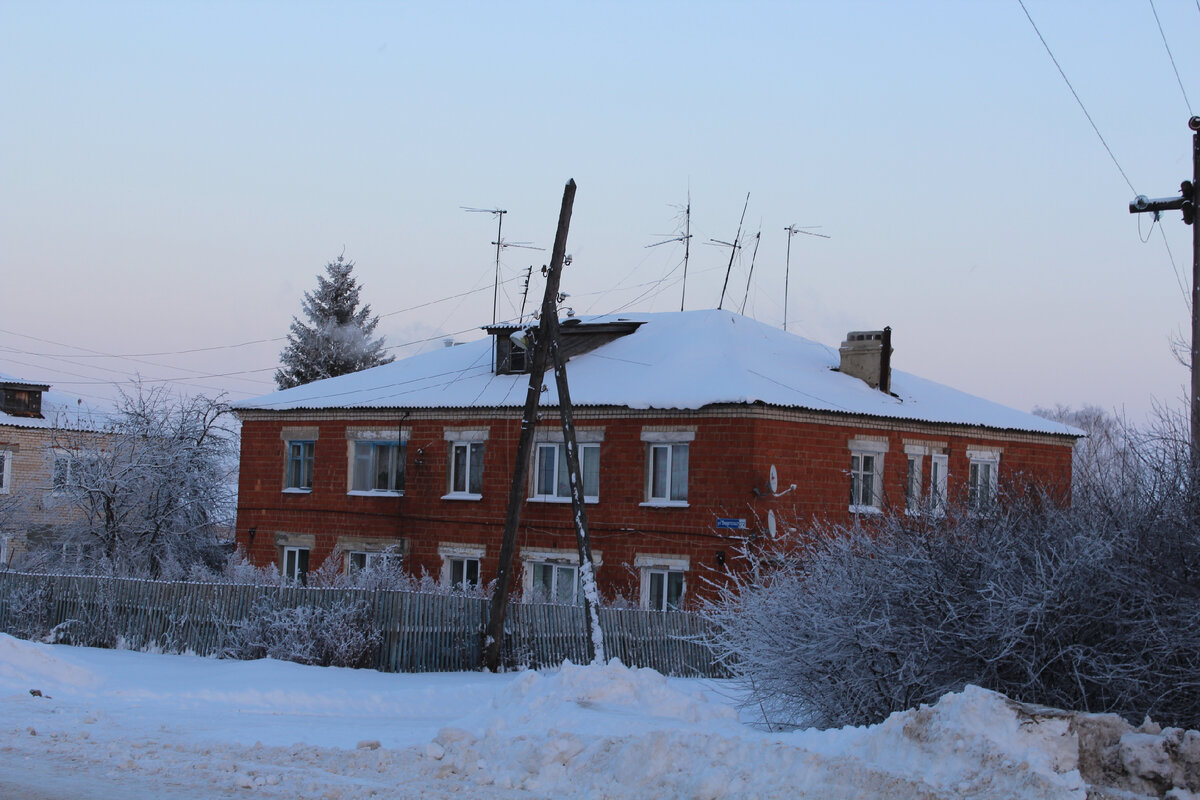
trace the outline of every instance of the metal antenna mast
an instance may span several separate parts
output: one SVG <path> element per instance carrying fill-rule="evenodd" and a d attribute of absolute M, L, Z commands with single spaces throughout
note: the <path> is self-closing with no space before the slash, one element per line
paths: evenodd
<path fill-rule="evenodd" d="M 732 242 L 710 239 L 708 243 L 731 248 L 730 258 L 725 277 L 718 309 L 723 308 L 723 303 L 728 284 L 731 269 L 736 255 L 741 246 L 740 242 L 741 232 L 748 203 L 750 193 L 747 194 L 737 232 Z"/>
<path fill-rule="evenodd" d="M 680 310 L 684 311 L 684 302 L 686 294 L 686 282 L 687 272 L 690 250 L 690 238 L 692 238 L 690 232 L 690 192 L 689 190 L 687 203 L 684 208 L 685 226 L 684 234 L 675 236 L 645 246 L 646 248 L 658 246 L 664 244 L 678 242 L 682 241 L 685 245 L 685 250 L 683 262 L 683 290 L 681 296 L 681 303 Z M 663 234 L 659 236 L 667 236 L 667 234 Z"/>
<path fill-rule="evenodd" d="M 831 238 L 830 236 L 813 232 L 810 228 L 818 228 L 822 226 L 808 226 L 805 228 L 797 227 L 794 223 L 784 228 L 788 235 L 787 240 L 787 252 L 785 264 L 785 286 L 784 309 L 784 317 L 783 330 L 787 332 L 788 312 L 788 304 L 790 273 L 790 245 L 792 237 L 798 233 L 827 239 Z"/>
<path fill-rule="evenodd" d="M 496 247 L 494 288 L 493 297 L 493 324 L 497 323 L 499 272 L 500 257 L 502 246 L 501 234 L 503 218 L 507 210 L 497 208 L 491 209 L 468 207 L 459 207 L 466 211 L 474 213 L 491 213 L 498 219 L 497 239 L 493 243 Z"/>
<path fill-rule="evenodd" d="M 756 257 L 761 238 L 761 229 L 755 234 L 755 244 L 752 253 L 750 268 L 748 274 L 745 292 L 741 309 L 739 313 L 744 314 L 749 292 Z"/>

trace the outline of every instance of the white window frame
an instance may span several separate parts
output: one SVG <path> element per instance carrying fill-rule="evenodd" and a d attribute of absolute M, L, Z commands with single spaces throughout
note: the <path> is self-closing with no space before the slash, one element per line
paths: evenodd
<path fill-rule="evenodd" d="M 999 465 L 1001 454 L 1000 450 L 986 450 L 968 449 L 967 453 L 969 464 L 967 487 L 967 500 L 968 512 L 974 516 L 986 516 L 994 513 L 997 501 Z M 986 484 L 985 488 L 986 494 L 981 504 L 980 497 L 980 474 L 985 476 Z"/>
<path fill-rule="evenodd" d="M 545 602 L 558 603 L 557 590 L 559 583 L 559 570 L 568 571 L 574 575 L 574 581 L 571 604 L 582 604 L 582 591 L 578 551 L 565 549 L 551 550 L 524 549 L 521 554 L 523 569 L 523 595 L 527 602 L 531 600 L 538 584 L 535 579 L 535 571 L 538 567 L 545 568 L 553 568 L 550 595 Z M 598 551 L 592 551 L 593 568 L 598 570 L 602 563 L 602 554 Z"/>
<path fill-rule="evenodd" d="M 407 476 L 407 447 L 409 436 L 409 429 L 392 428 L 388 430 L 378 430 L 348 429 L 346 435 L 348 442 L 348 487 L 347 494 L 355 496 L 403 496 L 405 492 L 405 484 Z M 399 486 L 395 488 L 377 489 L 373 485 L 368 488 L 357 486 L 359 475 L 358 469 L 362 456 L 359 449 L 367 449 L 365 464 L 367 483 L 372 484 L 371 476 L 377 474 L 377 453 L 383 447 L 396 447 L 397 451 L 395 466 L 397 474 L 389 476 L 389 483 L 398 482 Z"/>
<path fill-rule="evenodd" d="M 918 515 L 921 511 L 921 507 L 924 501 L 922 494 L 923 474 L 923 454 L 906 451 L 907 461 L 907 470 L 905 478 L 905 513 L 911 515 Z"/>
<path fill-rule="evenodd" d="M 475 563 L 477 583 L 471 585 L 467 588 L 476 588 L 482 580 L 482 561 L 487 552 L 485 546 L 454 544 L 440 544 L 438 548 L 439 555 L 442 559 L 440 581 L 443 586 L 453 587 L 457 585 L 453 582 L 454 562 L 461 562 L 463 565 L 464 577 L 468 571 L 466 565 L 471 562 Z"/>
<path fill-rule="evenodd" d="M 641 577 L 639 606 L 644 609 L 664 611 L 681 609 L 687 597 L 687 585 L 686 574 L 690 567 L 689 557 L 651 554 L 637 554 L 633 565 L 640 571 Z M 678 600 L 674 608 L 668 605 L 668 590 L 672 576 L 679 576 L 680 588 Z M 662 587 L 661 607 L 655 608 L 653 602 L 653 584 L 655 577 L 661 577 Z"/>
<path fill-rule="evenodd" d="M 11 490 L 13 450 L 0 450 L 0 495 L 5 495 L 10 494 Z"/>
<path fill-rule="evenodd" d="M 295 545 L 283 546 L 282 574 L 285 579 L 303 585 L 307 585 L 307 577 L 311 569 L 311 548 Z M 305 554 L 303 572 L 300 571 L 301 551 Z M 290 565 L 288 557 L 292 557 Z"/>
<path fill-rule="evenodd" d="M 949 458 L 947 453 L 932 453 L 931 458 L 931 477 L 929 491 L 929 510 L 931 515 L 939 517 L 945 515 L 948 501 L 948 468 Z"/>
<path fill-rule="evenodd" d="M 291 493 L 312 493 L 315 468 L 315 439 L 300 438 L 286 440 L 284 487 L 284 492 Z M 293 463 L 299 463 L 301 472 L 298 483 L 293 485 Z M 298 445 L 301 449 L 299 457 L 294 456 L 292 449 Z M 307 475 L 308 483 L 304 486 L 304 467 L 307 463 Z M 304 448 L 307 444 L 310 451 L 308 455 L 304 456 Z"/>
<path fill-rule="evenodd" d="M 849 441 L 850 459 L 851 498 L 849 505 L 849 512 L 855 514 L 882 514 L 884 458 L 889 449 L 888 441 L 862 438 L 856 438 Z M 866 475 L 871 475 L 870 497 L 864 497 L 861 478 Z M 866 457 L 871 459 L 869 471 L 865 464 Z"/>
<path fill-rule="evenodd" d="M 561 503 L 572 502 L 569 487 L 560 487 L 560 482 L 567 473 L 565 445 L 564 441 L 541 441 L 534 444 L 535 454 L 530 484 L 531 494 L 528 500 L 532 502 Z M 599 503 L 600 443 L 577 441 L 581 474 L 584 485 L 584 501 L 588 503 Z M 544 492 L 541 479 L 544 459 L 548 453 L 553 463 L 550 468 L 553 476 L 551 492 Z M 595 453 L 594 473 L 586 467 L 588 453 Z M 592 495 L 587 493 L 589 478 L 593 478 L 595 491 Z M 559 490 L 564 488 L 566 493 L 560 495 Z M 569 482 L 569 474 L 565 478 Z"/>
<path fill-rule="evenodd" d="M 695 430 L 642 430 L 641 437 L 645 451 L 644 500 L 640 505 L 644 507 L 688 507 L 688 485 L 690 481 L 691 444 L 695 438 Z M 666 484 L 663 491 L 655 492 L 655 475 L 656 453 L 665 460 Z M 682 493 L 676 481 L 676 466 L 681 453 L 686 461 L 682 477 Z"/>
<path fill-rule="evenodd" d="M 444 435 L 448 445 L 447 456 L 447 492 L 442 499 L 447 500 L 468 500 L 477 501 L 482 499 L 483 473 L 486 455 L 487 430 L 446 430 Z M 456 468 L 459 463 L 457 458 L 460 448 L 464 456 L 463 465 L 464 473 L 463 489 L 459 490 L 455 488 L 458 475 Z M 472 486 L 471 476 L 475 459 L 478 459 L 478 486 Z"/>

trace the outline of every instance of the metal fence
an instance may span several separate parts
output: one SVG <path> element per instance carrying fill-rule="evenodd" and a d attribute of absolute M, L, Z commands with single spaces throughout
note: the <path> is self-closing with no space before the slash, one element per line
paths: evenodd
<path fill-rule="evenodd" d="M 42 635 L 53 630 L 55 640 L 103 642 L 127 648 L 215 655 L 226 653 L 239 628 L 260 607 L 331 606 L 345 600 L 365 603 L 382 638 L 374 664 L 381 671 L 402 672 L 478 670 L 482 665 L 481 636 L 487 621 L 488 600 L 453 594 L 430 594 L 404 591 L 168 582 L 117 578 L 0 572 L 0 631 L 20 636 Z M 721 677 L 726 674 L 702 640 L 708 623 L 694 613 L 601 608 L 600 619 L 607 655 L 630 666 L 651 667 L 667 675 Z M 554 666 L 567 659 L 580 664 L 587 660 L 588 644 L 582 607 L 513 602 L 506 613 L 504 663 L 532 667 Z"/>

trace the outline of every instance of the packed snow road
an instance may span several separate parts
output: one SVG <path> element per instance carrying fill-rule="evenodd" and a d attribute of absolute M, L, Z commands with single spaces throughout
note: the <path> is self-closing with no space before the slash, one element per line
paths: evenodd
<path fill-rule="evenodd" d="M 1001 697 L 975 688 L 945 698 L 933 708 L 899 714 L 877 726 L 829 731 L 765 732 L 739 721 L 727 683 L 673 678 L 616 664 L 492 675 L 484 673 L 405 675 L 302 666 L 274 661 L 243 662 L 35 644 L 0 634 L 0 796 L 17 800 L 137 800 L 152 798 L 481 798 L 823 798 L 1085 798 L 1085 791 L 1073 761 L 1065 727 L 1019 721 Z"/>

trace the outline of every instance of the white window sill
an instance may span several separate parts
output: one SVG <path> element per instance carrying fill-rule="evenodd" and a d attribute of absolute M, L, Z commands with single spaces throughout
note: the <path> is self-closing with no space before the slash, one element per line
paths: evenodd
<path fill-rule="evenodd" d="M 657 500 L 651 500 L 639 504 L 640 507 L 657 508 L 685 508 L 689 507 L 689 503 L 685 501 Z"/>
<path fill-rule="evenodd" d="M 312 490 L 311 488 L 288 487 L 283 489 L 283 493 L 288 494 L 311 494 Z"/>
<path fill-rule="evenodd" d="M 570 504 L 572 501 L 570 497 L 544 496 L 538 496 L 528 497 L 526 502 L 537 503 L 560 504 Z M 599 497 L 585 496 L 584 499 L 585 504 L 597 504 L 599 501 Z"/>
<path fill-rule="evenodd" d="M 452 493 L 443 495 L 441 499 L 445 500 L 466 501 L 478 501 L 482 500 L 482 494 L 474 493 Z"/>
<path fill-rule="evenodd" d="M 395 491 L 383 490 L 351 490 L 347 492 L 347 496 L 374 497 L 400 497 L 404 496 L 404 490 Z"/>
<path fill-rule="evenodd" d="M 849 512 L 854 514 L 875 515 L 879 515 L 883 513 L 881 509 L 875 506 L 857 505 L 849 505 Z"/>

